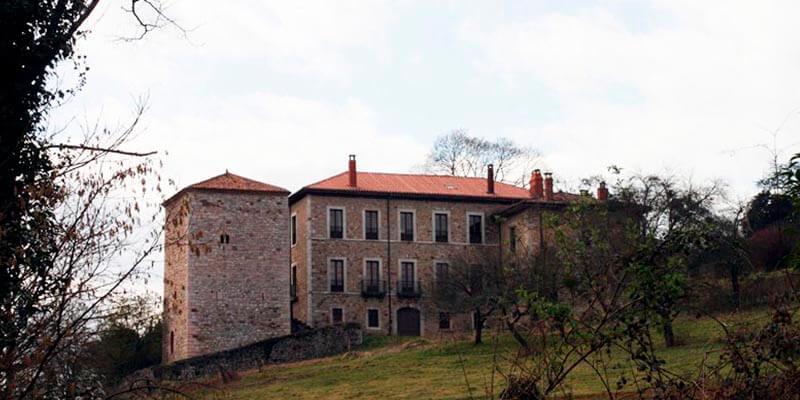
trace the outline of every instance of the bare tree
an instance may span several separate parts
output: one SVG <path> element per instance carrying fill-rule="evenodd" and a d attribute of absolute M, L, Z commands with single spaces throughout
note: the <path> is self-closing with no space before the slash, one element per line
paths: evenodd
<path fill-rule="evenodd" d="M 475 334 L 474 339 L 475 344 L 481 344 L 483 330 L 488 319 L 500 309 L 500 305 L 505 287 L 500 266 L 496 263 L 496 257 L 490 254 L 468 255 L 451 260 L 446 275 L 437 277 L 434 293 L 434 301 L 438 309 L 453 314 L 472 314 Z"/>
<path fill-rule="evenodd" d="M 459 129 L 438 137 L 434 142 L 432 149 L 428 154 L 422 168 L 429 173 L 468 177 L 484 177 L 487 164 L 494 164 L 495 179 L 524 187 L 528 182 L 527 178 L 540 156 L 537 151 L 529 147 L 521 146 L 509 139 L 501 138 L 493 141 L 471 136 L 464 130 Z"/>

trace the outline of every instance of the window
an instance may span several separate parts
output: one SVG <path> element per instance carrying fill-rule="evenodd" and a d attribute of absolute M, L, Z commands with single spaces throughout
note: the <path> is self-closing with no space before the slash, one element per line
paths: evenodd
<path fill-rule="evenodd" d="M 379 282 L 380 270 L 378 261 L 368 260 L 366 263 L 366 275 L 365 279 L 368 287 L 378 286 Z"/>
<path fill-rule="evenodd" d="M 509 232 L 509 248 L 511 252 L 515 252 L 516 248 L 517 237 L 516 232 L 516 228 L 514 227 L 510 227 Z"/>
<path fill-rule="evenodd" d="M 368 310 L 367 321 L 367 327 L 370 328 L 379 328 L 379 311 L 376 309 L 370 309 Z"/>
<path fill-rule="evenodd" d="M 329 209 L 329 237 L 332 239 L 343 239 L 343 225 L 344 227 L 343 218 L 344 209 Z"/>
<path fill-rule="evenodd" d="M 342 323 L 343 321 L 343 309 L 341 308 L 332 308 L 331 313 L 331 320 L 333 324 L 337 325 Z"/>
<path fill-rule="evenodd" d="M 399 288 L 402 293 L 413 293 L 415 288 L 414 263 L 412 262 L 401 262 L 401 279 L 399 283 Z"/>
<path fill-rule="evenodd" d="M 225 234 L 221 234 L 223 235 L 220 235 L 220 243 L 223 244 L 227 244 L 230 242 L 230 238 L 229 235 Z"/>
<path fill-rule="evenodd" d="M 174 331 L 170 331 L 170 353 L 173 354 L 174 354 Z"/>
<path fill-rule="evenodd" d="M 482 223 L 483 215 L 468 215 L 469 229 L 469 243 L 474 244 L 481 244 L 483 241 L 483 230 Z"/>
<path fill-rule="evenodd" d="M 378 211 L 371 210 L 367 210 L 364 214 L 364 224 L 365 240 L 378 240 Z"/>
<path fill-rule="evenodd" d="M 291 244 L 292 246 L 296 245 L 297 241 L 297 236 L 296 227 L 297 229 L 296 220 L 296 215 L 292 215 L 291 218 L 290 231 L 291 229 Z"/>
<path fill-rule="evenodd" d="M 330 260 L 330 268 L 329 272 L 330 276 L 330 292 L 344 292 L 344 260 L 339 259 Z"/>
<path fill-rule="evenodd" d="M 439 329 L 443 330 L 447 330 L 451 329 L 450 318 L 450 317 L 449 313 L 444 312 L 440 312 L 439 315 Z"/>
<path fill-rule="evenodd" d="M 444 243 L 448 242 L 448 215 L 443 213 L 434 213 L 435 235 L 435 241 L 437 242 Z"/>
<path fill-rule="evenodd" d="M 449 263 L 439 262 L 435 264 L 435 276 L 437 281 L 444 281 L 448 278 L 449 274 Z"/>
<path fill-rule="evenodd" d="M 412 212 L 400 212 L 400 241 L 414 241 L 413 213 Z"/>
<path fill-rule="evenodd" d="M 290 286 L 290 297 L 294 298 L 296 297 L 297 281 L 297 269 L 296 265 L 291 267 Z"/>

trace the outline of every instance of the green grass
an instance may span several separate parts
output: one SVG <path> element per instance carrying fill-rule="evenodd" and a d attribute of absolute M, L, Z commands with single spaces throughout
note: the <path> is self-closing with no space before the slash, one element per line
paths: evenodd
<path fill-rule="evenodd" d="M 473 397 L 484 397 L 492 378 L 491 372 L 496 348 L 499 354 L 509 355 L 517 348 L 510 335 L 486 333 L 484 345 L 475 346 L 468 340 L 444 342 L 415 338 L 381 337 L 366 337 L 364 344 L 349 354 L 316 360 L 266 367 L 261 370 L 241 373 L 241 380 L 225 385 L 218 385 L 218 389 L 197 394 L 204 398 L 247 399 L 314 399 L 319 398 L 342 399 L 415 399 L 430 398 L 459 399 Z M 707 354 L 713 359 L 721 345 L 721 328 L 710 318 L 683 316 L 676 321 L 675 332 L 683 344 L 674 348 L 667 348 L 658 343 L 659 353 L 666 361 L 669 369 L 682 373 L 691 373 Z M 581 365 L 570 375 L 565 387 L 575 395 L 590 395 L 603 393 L 603 387 L 593 370 L 588 365 Z M 632 365 L 621 352 L 612 352 L 608 373 L 613 382 L 621 374 L 630 374 Z M 744 323 L 764 320 L 769 314 L 763 310 L 754 310 L 733 315 L 721 315 L 717 317 L 727 323 Z M 495 375 L 495 385 L 502 385 L 502 377 Z"/>

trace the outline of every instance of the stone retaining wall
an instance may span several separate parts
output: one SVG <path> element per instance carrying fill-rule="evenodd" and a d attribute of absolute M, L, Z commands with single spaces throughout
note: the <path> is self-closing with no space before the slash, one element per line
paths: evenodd
<path fill-rule="evenodd" d="M 183 381 L 213 376 L 220 373 L 220 367 L 227 372 L 240 371 L 258 368 L 264 365 L 284 363 L 328 356 L 348 351 L 352 347 L 362 343 L 363 338 L 360 326 L 356 324 L 348 324 L 343 326 L 332 326 L 303 332 L 286 336 L 273 338 L 251 344 L 243 347 L 177 361 L 171 364 L 155 366 L 138 371 L 128 377 L 126 381 L 149 379 L 160 381 Z"/>

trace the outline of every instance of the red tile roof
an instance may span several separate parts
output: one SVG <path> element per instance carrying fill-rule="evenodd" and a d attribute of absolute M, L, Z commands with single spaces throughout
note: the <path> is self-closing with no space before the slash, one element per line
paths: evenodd
<path fill-rule="evenodd" d="M 164 202 L 165 205 L 183 193 L 189 190 L 204 190 L 227 191 L 252 192 L 270 193 L 287 195 L 291 192 L 283 188 L 239 176 L 226 171 L 225 173 L 217 176 L 188 186 L 182 189 Z"/>
<path fill-rule="evenodd" d="M 404 174 L 384 173 L 357 172 L 357 188 L 349 187 L 348 171 L 309 185 L 303 189 L 388 193 L 443 196 L 456 196 L 511 199 L 530 199 L 530 194 L 527 189 L 500 182 L 495 182 L 495 194 L 487 194 L 487 183 L 485 178 L 460 177 L 437 175 Z"/>
<path fill-rule="evenodd" d="M 227 173 L 193 184 L 186 188 L 221 190 L 246 191 L 280 193 L 289 193 L 289 191 L 283 188 L 242 177 L 225 171 Z"/>

